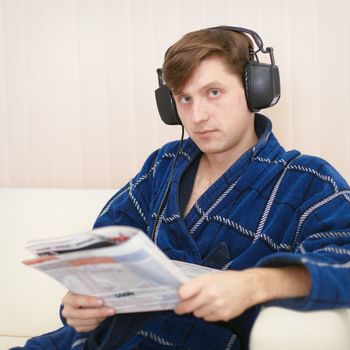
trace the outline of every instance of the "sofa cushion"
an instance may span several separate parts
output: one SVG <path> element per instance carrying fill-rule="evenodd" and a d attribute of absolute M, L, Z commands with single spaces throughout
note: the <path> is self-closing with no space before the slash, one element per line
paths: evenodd
<path fill-rule="evenodd" d="M 1 282 L 0 317 L 0 336 L 22 336 L 26 337 L 38 335 L 60 327 L 59 306 L 62 298 L 66 291 L 59 283 L 36 270 L 23 265 L 21 261 L 33 257 L 25 248 L 26 240 L 72 234 L 91 229 L 95 219 L 105 203 L 116 191 L 112 190 L 76 189 L 11 189 L 1 188 L 0 193 L 0 229 L 2 240 L 0 247 L 1 264 L 0 269 Z"/>

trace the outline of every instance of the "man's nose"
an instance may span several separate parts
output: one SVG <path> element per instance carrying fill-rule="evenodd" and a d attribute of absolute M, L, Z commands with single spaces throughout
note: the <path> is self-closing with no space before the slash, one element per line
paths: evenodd
<path fill-rule="evenodd" d="M 208 119 L 209 113 L 208 107 L 204 100 L 202 99 L 198 99 L 194 101 L 193 100 L 192 109 L 192 114 L 191 118 L 193 123 L 199 123 Z"/>

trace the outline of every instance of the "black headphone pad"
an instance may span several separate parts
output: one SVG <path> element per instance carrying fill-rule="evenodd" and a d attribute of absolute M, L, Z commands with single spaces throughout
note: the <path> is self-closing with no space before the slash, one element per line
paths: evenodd
<path fill-rule="evenodd" d="M 168 125 L 182 125 L 181 121 L 178 115 L 175 101 L 172 94 L 170 90 L 166 85 L 162 85 L 162 86 L 155 90 L 156 101 L 159 113 L 164 123 Z"/>
<path fill-rule="evenodd" d="M 257 112 L 261 109 L 270 107 L 274 105 L 278 102 L 280 95 L 280 84 L 278 67 L 274 65 L 256 62 L 257 61 L 250 61 L 245 65 L 243 81 L 248 107 L 251 112 Z"/>

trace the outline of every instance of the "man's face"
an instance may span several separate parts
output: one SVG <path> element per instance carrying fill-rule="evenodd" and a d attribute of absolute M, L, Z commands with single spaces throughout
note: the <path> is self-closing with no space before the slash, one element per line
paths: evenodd
<path fill-rule="evenodd" d="M 208 155 L 216 155 L 239 156 L 252 146 L 256 139 L 254 131 L 254 119 L 247 106 L 244 90 L 240 78 L 228 70 L 220 57 L 212 57 L 202 61 L 188 81 L 181 92 L 174 96 L 179 116 L 188 134 L 201 150 Z"/>

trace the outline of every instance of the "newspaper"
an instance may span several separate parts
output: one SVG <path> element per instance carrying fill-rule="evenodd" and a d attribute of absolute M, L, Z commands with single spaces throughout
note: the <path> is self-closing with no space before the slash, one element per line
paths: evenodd
<path fill-rule="evenodd" d="M 90 231 L 85 233 L 62 237 L 41 240 L 29 241 L 26 246 L 37 258 L 23 261 L 24 264 L 35 268 L 49 275 L 59 282 L 72 292 L 85 295 L 92 295 L 104 299 L 106 305 L 114 307 L 117 313 L 125 313 L 174 309 L 178 301 L 177 290 L 182 283 L 191 278 L 206 272 L 216 271 L 210 268 L 184 262 L 171 260 L 139 229 L 125 226 L 110 226 Z"/>

